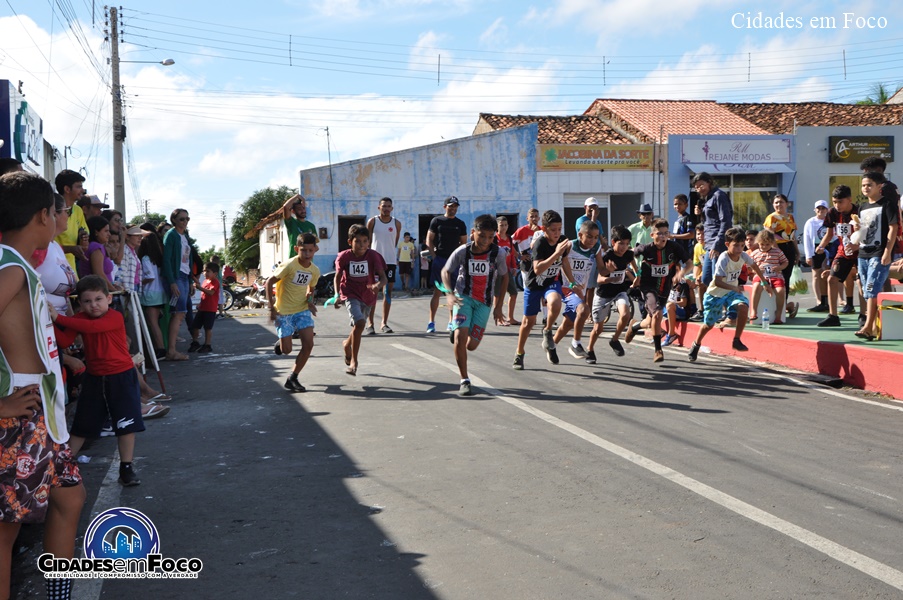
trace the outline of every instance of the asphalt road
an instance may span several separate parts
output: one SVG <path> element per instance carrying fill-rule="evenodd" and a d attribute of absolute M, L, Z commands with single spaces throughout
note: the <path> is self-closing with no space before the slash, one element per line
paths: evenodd
<path fill-rule="evenodd" d="M 132 506 L 148 515 L 159 529 L 164 556 L 202 558 L 205 567 L 197 580 L 77 582 L 77 598 L 141 598 L 606 599 L 610 598 L 693 599 L 903 598 L 903 447 L 900 443 L 903 404 L 811 386 L 741 362 L 705 356 L 691 365 L 682 349 L 666 350 L 666 362 L 653 366 L 651 345 L 637 340 L 617 359 L 602 340 L 596 366 L 572 359 L 562 346 L 557 367 L 546 362 L 537 332 L 529 339 L 526 371 L 511 370 L 517 329 L 490 327 L 470 366 L 477 396 L 459 399 L 457 373 L 447 335 L 425 333 L 427 299 L 396 299 L 391 322 L 397 333 L 364 338 L 358 377 L 345 376 L 340 343 L 348 329 L 345 310 L 320 309 L 314 355 L 300 378 L 309 391 L 293 395 L 281 388 L 292 361 L 271 353 L 275 336 L 262 315 L 216 321 L 214 353 L 163 367 L 168 388 L 175 395 L 170 416 L 150 423 L 137 442 L 140 487 L 123 489 L 106 476 L 115 443 L 101 439 L 87 453 L 94 458 L 84 471 L 89 497 L 84 519 L 108 506 Z"/>

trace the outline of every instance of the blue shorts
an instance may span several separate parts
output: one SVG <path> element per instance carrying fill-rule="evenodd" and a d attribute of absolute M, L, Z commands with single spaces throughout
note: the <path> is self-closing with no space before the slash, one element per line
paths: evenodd
<path fill-rule="evenodd" d="M 561 296 L 561 285 L 560 281 L 556 281 L 547 288 L 538 290 L 532 290 L 525 288 L 523 297 L 524 309 L 524 317 L 536 316 L 540 312 L 541 306 L 541 300 L 548 297 L 553 292 Z"/>
<path fill-rule="evenodd" d="M 576 293 L 572 293 L 563 298 L 563 308 L 562 313 L 564 317 L 570 321 L 575 321 L 578 308 L 584 304 L 584 300 Z"/>
<path fill-rule="evenodd" d="M 140 432 L 145 430 L 141 413 L 141 396 L 136 368 L 122 373 L 104 376 L 86 374 L 82 382 L 82 388 L 76 408 L 76 412 L 70 433 L 78 437 L 91 438 L 98 437 L 108 414 L 111 419 L 114 432 L 118 436 L 130 433 Z"/>
<path fill-rule="evenodd" d="M 279 315 L 275 320 L 276 332 L 279 339 L 291 337 L 294 333 L 303 329 L 314 327 L 314 321 L 309 309 L 295 313 L 286 315 Z"/>
<path fill-rule="evenodd" d="M 432 260 L 430 274 L 430 284 L 434 291 L 438 291 L 435 287 L 435 282 L 443 283 L 441 272 L 449 258 L 446 257 L 441 257 L 437 255 Z M 452 274 L 452 281 L 455 281 L 455 274 Z"/>
<path fill-rule="evenodd" d="M 859 276 L 862 289 L 863 298 L 867 300 L 876 298 L 879 293 L 883 291 L 883 287 L 889 275 L 889 265 L 882 265 L 880 255 L 875 257 L 865 258 L 860 257 L 858 260 Z"/>
<path fill-rule="evenodd" d="M 741 304 L 748 306 L 748 301 L 745 295 L 734 291 L 729 291 L 725 296 L 717 297 L 706 293 L 704 297 L 704 324 L 709 327 L 713 327 L 720 318 L 724 309 L 730 311 Z"/>
<path fill-rule="evenodd" d="M 184 313 L 188 312 L 188 309 L 190 297 L 190 285 L 191 281 L 189 275 L 180 272 L 176 282 L 179 292 L 179 296 L 176 301 L 176 305 L 172 305 L 171 312 L 180 313 Z"/>
<path fill-rule="evenodd" d="M 452 329 L 465 328 L 469 328 L 469 336 L 479 341 L 482 340 L 486 325 L 491 313 L 491 307 L 482 302 L 477 301 L 470 297 L 462 297 L 460 305 L 456 305 L 453 310 Z"/>

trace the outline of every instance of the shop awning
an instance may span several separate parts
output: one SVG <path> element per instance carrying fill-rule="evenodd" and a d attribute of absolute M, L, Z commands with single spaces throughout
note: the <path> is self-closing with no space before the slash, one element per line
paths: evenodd
<path fill-rule="evenodd" d="M 756 163 L 739 163 L 733 164 L 711 163 L 686 163 L 684 165 L 694 173 L 706 172 L 710 173 L 791 173 L 796 171 L 787 164 L 781 163 L 762 164 Z"/>

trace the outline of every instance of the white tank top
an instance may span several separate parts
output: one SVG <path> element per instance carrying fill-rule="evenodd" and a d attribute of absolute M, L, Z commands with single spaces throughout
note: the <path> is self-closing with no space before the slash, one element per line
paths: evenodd
<path fill-rule="evenodd" d="M 393 216 L 388 223 L 383 223 L 378 216 L 374 218 L 374 224 L 371 243 L 371 248 L 382 256 L 386 265 L 393 265 L 397 264 L 396 243 L 397 232 L 396 225 L 396 220 Z"/>

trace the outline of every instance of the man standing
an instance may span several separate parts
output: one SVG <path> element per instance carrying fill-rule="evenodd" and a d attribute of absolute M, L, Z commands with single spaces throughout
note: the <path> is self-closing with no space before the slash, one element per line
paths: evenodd
<path fill-rule="evenodd" d="M 381 328 L 381 333 L 394 333 L 387 323 L 391 306 L 391 294 L 396 277 L 397 265 L 397 250 L 401 225 L 400 221 L 392 217 L 393 203 L 391 198 L 383 197 L 379 202 L 379 214 L 368 221 L 367 225 L 371 238 L 371 248 L 383 257 L 385 264 L 385 271 L 388 283 L 383 291 L 384 295 Z M 365 331 L 366 335 L 375 335 L 374 320 L 375 306 L 368 315 L 369 323 Z"/>
<path fill-rule="evenodd" d="M 652 226 L 654 212 L 650 204 L 644 202 L 637 212 L 641 220 L 628 227 L 631 233 L 633 246 L 644 244 L 649 244 L 653 243 Z"/>
<path fill-rule="evenodd" d="M 713 177 L 705 172 L 700 172 L 694 177 L 693 184 L 694 188 L 700 196 L 701 204 L 697 204 L 695 208 L 696 215 L 701 217 L 704 225 L 704 240 L 706 252 L 703 259 L 702 281 L 707 286 L 713 279 L 714 267 L 719 255 L 727 249 L 724 239 L 725 232 L 732 227 L 733 209 L 729 198 L 726 193 L 715 185 Z"/>
<path fill-rule="evenodd" d="M 83 230 L 87 235 L 87 224 L 83 210 L 77 203 L 83 195 L 83 183 L 85 179 L 80 173 L 67 169 L 60 172 L 55 179 L 55 185 L 58 192 L 65 200 L 67 208 L 70 212 L 66 231 L 58 235 L 56 239 L 66 254 L 66 258 L 74 274 L 76 271 L 76 260 L 85 260 L 84 250 L 79 244 L 79 231 Z"/>
<path fill-rule="evenodd" d="M 296 241 L 299 235 L 303 233 L 310 233 L 319 238 L 316 228 L 314 224 L 306 220 L 306 199 L 298 193 L 287 199 L 282 208 L 284 223 L 289 239 L 289 258 L 296 256 Z"/>
<path fill-rule="evenodd" d="M 459 246 L 466 243 L 468 231 L 464 222 L 456 216 L 460 201 L 453 195 L 444 200 L 445 215 L 432 218 L 426 238 L 427 250 L 432 258 L 431 275 L 433 281 L 442 281 L 442 269 L 454 250 Z M 435 333 L 435 318 L 442 293 L 438 288 L 434 287 L 430 304 L 430 320 L 427 327 L 427 333 Z M 449 321 L 447 329 L 450 331 L 452 327 L 452 307 L 449 305 Z"/>
<path fill-rule="evenodd" d="M 577 219 L 575 229 L 578 236 L 583 223 L 588 220 L 595 222 L 598 228 L 601 237 L 604 237 L 605 230 L 599 220 L 600 210 L 597 199 L 594 197 L 590 197 L 585 200 L 584 206 L 585 208 L 585 214 Z"/>
<path fill-rule="evenodd" d="M 97 195 L 84 195 L 78 200 L 78 204 L 82 209 L 86 220 L 96 216 L 102 216 L 103 209 L 108 209 L 109 205 L 101 201 Z"/>

